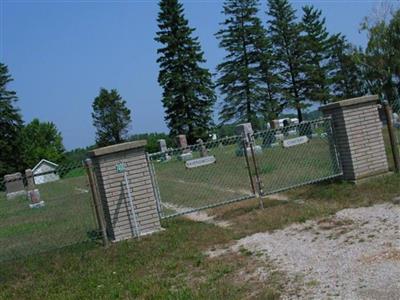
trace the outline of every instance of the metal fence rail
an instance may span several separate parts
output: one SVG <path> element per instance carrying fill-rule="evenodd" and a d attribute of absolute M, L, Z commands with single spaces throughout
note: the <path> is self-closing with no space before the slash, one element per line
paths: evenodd
<path fill-rule="evenodd" d="M 79 243 L 96 240 L 98 236 L 97 225 L 94 217 L 90 189 L 87 180 L 86 172 L 81 162 L 58 166 L 55 170 L 42 172 L 34 175 L 32 179 L 39 183 L 34 186 L 35 196 L 40 195 L 40 201 L 34 203 L 28 195 L 29 189 L 27 185 L 29 179 L 24 176 L 18 180 L 18 185 L 23 184 L 19 194 L 13 197 L 7 196 L 6 185 L 17 182 L 3 182 L 4 190 L 0 192 L 0 261 L 8 260 L 52 250 Z"/>

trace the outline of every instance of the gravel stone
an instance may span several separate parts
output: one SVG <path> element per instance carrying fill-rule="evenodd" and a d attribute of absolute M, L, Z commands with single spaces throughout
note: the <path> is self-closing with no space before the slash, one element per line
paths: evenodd
<path fill-rule="evenodd" d="M 400 299 L 400 207 L 392 204 L 383 204 L 369 207 L 342 210 L 332 217 L 315 221 L 310 221 L 300 224 L 294 224 L 282 230 L 278 230 L 271 233 L 257 233 L 239 240 L 230 250 L 237 251 L 242 247 L 254 252 L 260 251 L 291 279 L 288 285 L 287 294 L 282 298 L 324 299 L 328 297 L 332 299 Z"/>

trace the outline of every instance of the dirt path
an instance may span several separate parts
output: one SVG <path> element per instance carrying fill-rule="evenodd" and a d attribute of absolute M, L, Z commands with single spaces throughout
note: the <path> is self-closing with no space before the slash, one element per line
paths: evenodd
<path fill-rule="evenodd" d="M 202 222 L 216 225 L 217 226 L 225 228 L 230 226 L 230 223 L 227 221 L 220 221 L 215 220 L 213 216 L 208 215 L 205 211 L 197 211 L 199 212 L 195 212 L 183 215 L 185 218 L 198 222 Z M 163 206 L 167 208 L 175 211 L 178 213 L 183 213 L 191 210 L 194 208 L 178 206 L 170 203 L 162 203 Z"/>
<path fill-rule="evenodd" d="M 384 204 L 370 207 L 353 209 L 346 209 L 339 212 L 333 217 L 316 221 L 309 221 L 302 224 L 294 224 L 282 230 L 278 230 L 271 233 L 258 233 L 239 240 L 229 251 L 239 251 L 243 248 L 254 253 L 255 257 L 272 261 L 275 266 L 290 278 L 285 297 L 291 299 L 400 299 L 400 205 Z M 215 255 L 219 255 L 224 252 L 219 250 Z"/>

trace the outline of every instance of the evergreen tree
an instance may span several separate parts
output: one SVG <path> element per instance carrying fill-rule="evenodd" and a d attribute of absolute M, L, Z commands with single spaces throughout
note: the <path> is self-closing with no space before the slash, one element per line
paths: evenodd
<path fill-rule="evenodd" d="M 224 3 L 223 13 L 227 16 L 222 25 L 223 27 L 216 35 L 220 42 L 220 47 L 225 49 L 227 54 L 223 62 L 216 67 L 220 74 L 217 83 L 224 97 L 220 118 L 224 122 L 229 121 L 252 122 L 257 128 L 257 114 L 262 111 L 265 117 L 278 108 L 275 85 L 275 78 L 272 71 L 273 67 L 271 59 L 271 44 L 266 38 L 266 33 L 257 15 L 259 2 L 256 0 L 229 0 Z"/>
<path fill-rule="evenodd" d="M 50 122 L 41 122 L 37 119 L 34 119 L 22 129 L 21 133 L 22 149 L 22 160 L 24 164 L 24 168 L 32 168 L 42 159 L 46 159 L 57 163 L 62 161 L 64 157 L 64 153 L 65 149 L 62 142 L 62 138 L 61 134 L 57 129 L 54 123 Z"/>
<path fill-rule="evenodd" d="M 332 81 L 332 86 L 331 86 L 335 101 L 362 96 L 367 92 L 364 77 L 362 70 L 361 59 L 362 55 L 361 50 L 356 49 L 352 45 L 348 43 L 344 37 L 340 35 L 333 36 L 332 59 L 332 70 L 330 74 Z"/>
<path fill-rule="evenodd" d="M 268 24 L 269 24 L 268 33 L 273 44 L 273 53 L 278 66 L 277 70 L 280 78 L 283 95 L 286 100 L 288 107 L 293 108 L 297 111 L 298 118 L 300 122 L 303 120 L 302 109 L 307 107 L 305 91 L 305 87 L 302 68 L 304 61 L 303 62 L 304 53 L 303 40 L 301 36 L 301 27 L 296 20 L 295 11 L 287 0 L 268 0 L 268 12 L 269 17 Z"/>
<path fill-rule="evenodd" d="M 303 8 L 302 29 L 304 33 L 303 39 L 304 45 L 304 67 L 306 91 L 307 97 L 309 100 L 325 104 L 331 101 L 330 90 L 330 83 L 329 76 L 332 66 L 330 59 L 331 59 L 331 53 L 333 38 L 330 38 L 325 25 L 325 18 L 321 18 L 321 11 L 316 9 L 312 6 L 304 6 Z"/>
<path fill-rule="evenodd" d="M 5 174 L 18 171 L 21 166 L 20 163 L 20 141 L 19 137 L 20 131 L 23 126 L 22 118 L 18 108 L 15 105 L 18 99 L 15 91 L 11 91 L 7 89 L 7 84 L 14 80 L 8 72 L 6 64 L 0 63 L 0 150 L 0 180 Z"/>
<path fill-rule="evenodd" d="M 99 95 L 94 100 L 92 105 L 93 111 L 92 116 L 94 125 L 96 129 L 96 142 L 98 146 L 104 146 L 121 143 L 125 141 L 131 119 L 130 115 L 131 111 L 126 106 L 126 101 L 122 99 L 117 90 L 113 89 L 109 92 L 107 89 L 101 88 Z"/>
<path fill-rule="evenodd" d="M 161 0 L 159 4 L 160 10 L 158 17 L 158 24 L 159 30 L 155 39 L 164 46 L 158 50 L 159 57 L 157 61 L 160 66 L 160 70 L 158 80 L 163 89 L 163 105 L 165 109 L 167 123 L 170 130 L 170 135 L 174 136 L 178 134 L 186 134 L 190 144 L 200 137 L 205 138 L 208 136 L 208 131 L 212 123 L 212 108 L 216 100 L 211 75 L 208 69 L 201 67 L 201 64 L 205 63 L 198 38 L 192 36 L 194 29 L 190 28 L 187 21 L 184 16 L 182 4 L 175 0 Z"/>
<path fill-rule="evenodd" d="M 256 43 L 256 47 L 259 51 L 260 58 L 259 59 L 260 63 L 259 68 L 261 76 L 261 82 L 263 86 L 263 91 L 261 104 L 261 108 L 262 116 L 266 122 L 271 122 L 279 117 L 286 105 L 286 103 L 282 100 L 282 96 L 280 91 L 280 87 L 281 83 L 278 74 L 276 73 L 277 63 L 274 59 L 272 43 L 266 36 L 261 36 Z"/>

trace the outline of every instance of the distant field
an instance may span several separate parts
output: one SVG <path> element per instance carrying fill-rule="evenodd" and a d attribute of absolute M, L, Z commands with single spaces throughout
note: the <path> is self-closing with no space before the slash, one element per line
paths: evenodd
<path fill-rule="evenodd" d="M 24 197 L 7 200 L 4 193 L 0 193 L 0 260 L 12 258 L 53 249 L 83 241 L 89 240 L 88 233 L 96 228 L 92 212 L 90 201 L 90 194 L 86 185 L 86 178 L 81 176 L 62 180 L 37 186 L 40 192 L 41 199 L 45 201 L 45 207 L 32 209 L 28 205 L 28 200 Z"/>
<path fill-rule="evenodd" d="M 252 191 L 245 157 L 236 155 L 238 146 L 234 144 L 209 149 L 209 155 L 214 155 L 216 159 L 216 164 L 190 169 L 186 169 L 184 162 L 178 160 L 176 155 L 169 161 L 153 161 L 161 197 L 163 204 L 164 214 L 174 214 L 190 208 L 197 208 L 252 195 Z M 262 153 L 256 156 L 263 187 L 265 193 L 269 193 L 311 181 L 331 176 L 340 173 L 333 157 L 328 141 L 324 138 L 315 137 L 306 144 L 285 148 L 279 145 L 274 147 L 263 149 Z M 199 157 L 199 152 L 193 152 L 194 158 Z M 255 172 L 252 167 L 252 174 L 255 183 Z M 261 144 L 261 140 L 257 140 L 257 144 Z"/>

